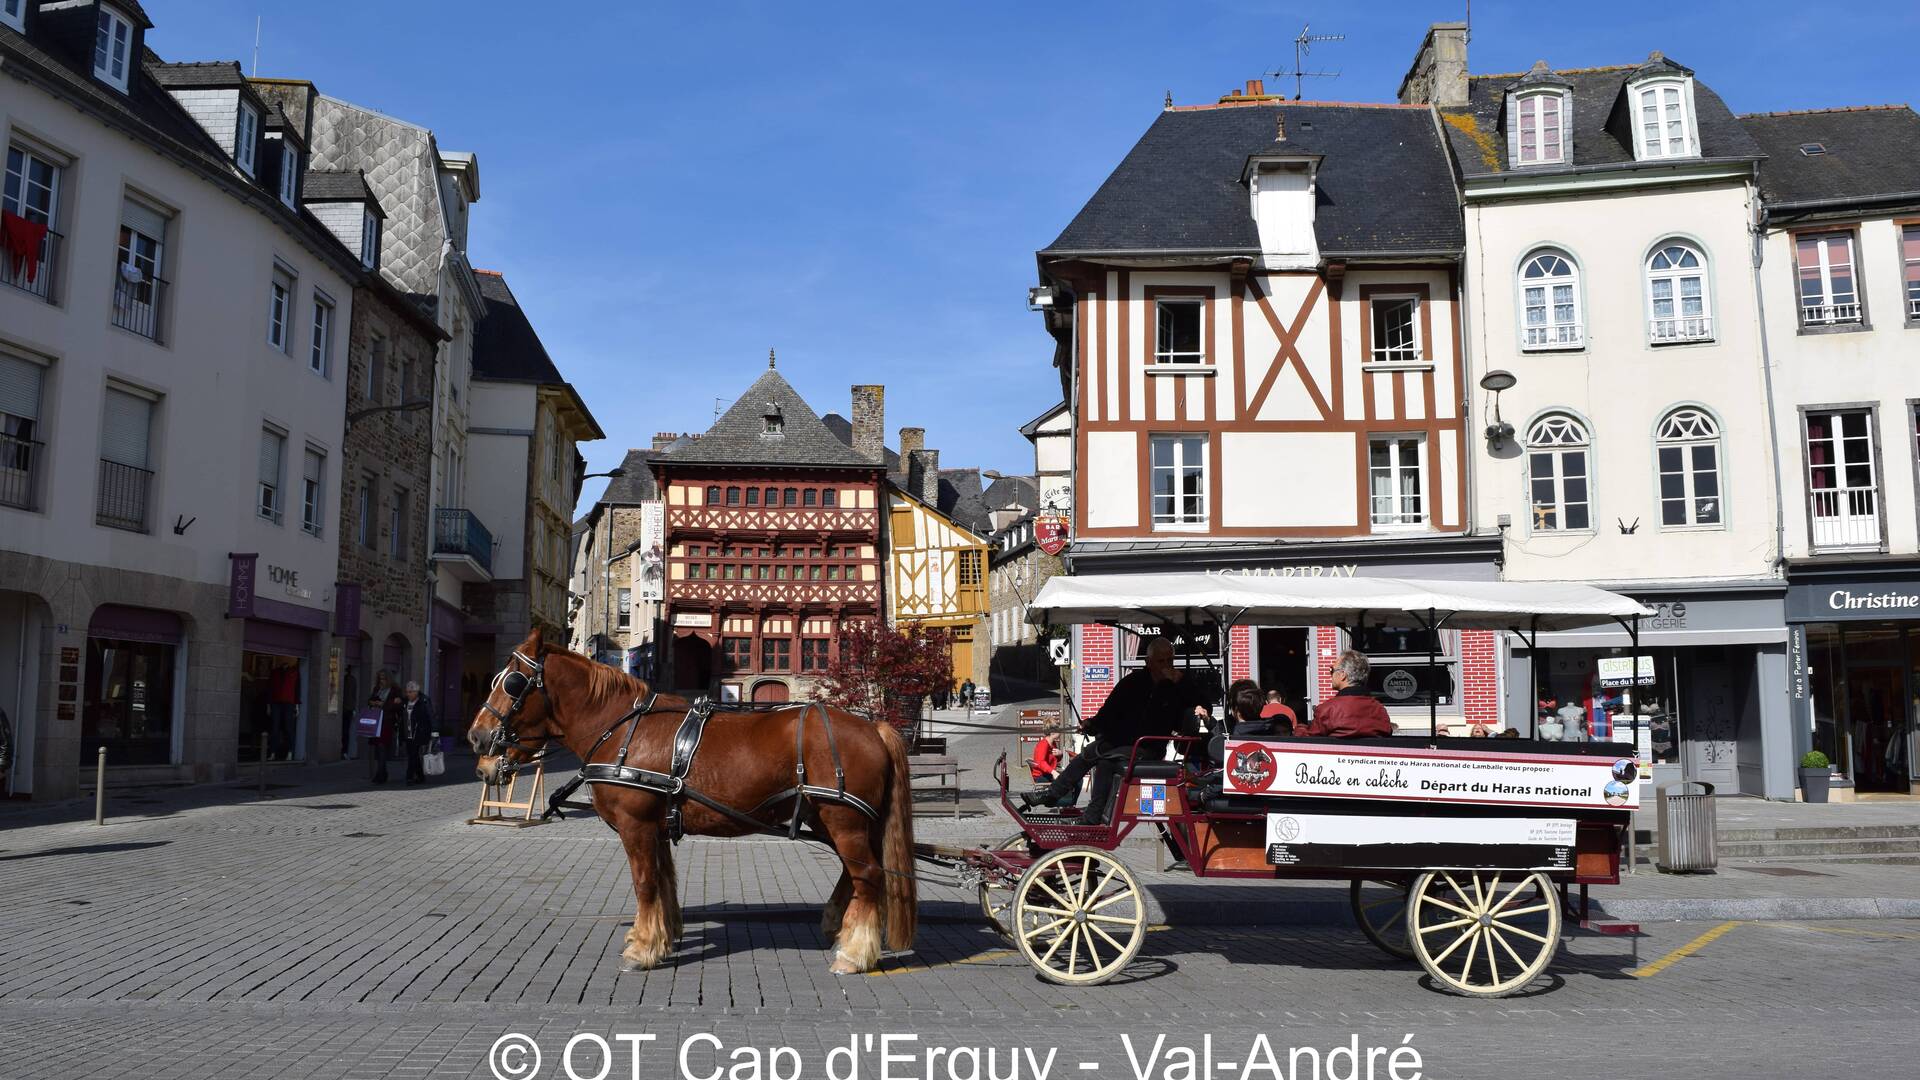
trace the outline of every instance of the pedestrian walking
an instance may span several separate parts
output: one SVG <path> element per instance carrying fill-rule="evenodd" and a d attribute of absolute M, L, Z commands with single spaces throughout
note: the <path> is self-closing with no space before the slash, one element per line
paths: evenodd
<path fill-rule="evenodd" d="M 404 744 L 407 762 L 406 784 L 424 783 L 422 756 L 430 741 L 439 737 L 430 699 L 423 695 L 417 682 L 409 681 L 406 685 L 397 709 L 399 716 L 398 733 Z"/>
<path fill-rule="evenodd" d="M 298 705 L 300 700 L 299 665 L 298 661 L 288 661 L 275 667 L 269 676 L 269 759 L 291 760 Z"/>
<path fill-rule="evenodd" d="M 379 735 L 366 738 L 365 743 L 372 770 L 371 782 L 383 784 L 387 782 L 387 761 L 395 729 L 394 707 L 397 703 L 398 696 L 389 672 L 383 669 L 377 672 L 373 688 L 365 702 L 365 709 L 378 711 L 382 717 Z"/>

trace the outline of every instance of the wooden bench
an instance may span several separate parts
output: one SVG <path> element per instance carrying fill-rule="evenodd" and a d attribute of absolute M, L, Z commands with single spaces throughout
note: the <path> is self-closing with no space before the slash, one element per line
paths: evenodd
<path fill-rule="evenodd" d="M 908 762 L 910 783 L 937 779 L 941 788 L 951 790 L 952 814 L 957 821 L 960 811 L 959 777 L 961 770 L 956 759 L 948 756 L 926 755 L 909 755 Z M 948 787 L 949 779 L 953 783 Z"/>

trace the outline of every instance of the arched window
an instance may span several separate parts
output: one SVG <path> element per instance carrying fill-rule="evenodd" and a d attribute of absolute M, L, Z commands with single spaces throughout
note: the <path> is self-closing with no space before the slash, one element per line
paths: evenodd
<path fill-rule="evenodd" d="M 1662 527 L 1720 526 L 1723 515 L 1720 474 L 1720 433 L 1716 421 L 1701 408 L 1684 407 L 1673 410 L 1660 423 L 1655 434 Z"/>
<path fill-rule="evenodd" d="M 729 486 L 726 492 L 726 505 L 731 506 L 737 506 L 741 505 L 741 488 L 734 486 Z"/>
<path fill-rule="evenodd" d="M 1523 166 L 1564 162 L 1564 136 L 1568 118 L 1565 106 L 1567 96 L 1557 91 L 1540 91 L 1521 95 L 1513 99 L 1512 107 L 1515 111 L 1513 126 L 1518 142 L 1512 149 L 1514 164 Z"/>
<path fill-rule="evenodd" d="M 1669 242 L 1654 250 L 1648 258 L 1646 269 L 1650 319 L 1649 340 L 1655 344 L 1712 339 L 1711 302 L 1707 285 L 1705 258 L 1697 248 L 1683 242 Z"/>
<path fill-rule="evenodd" d="M 1536 420 L 1527 432 L 1527 467 L 1533 531 L 1583 531 L 1591 528 L 1590 486 L 1590 436 L 1584 424 L 1567 413 L 1550 413 Z"/>
<path fill-rule="evenodd" d="M 1584 341 L 1578 286 L 1578 269 L 1570 257 L 1558 250 L 1546 249 L 1528 256 L 1520 271 L 1522 346 L 1527 349 L 1578 348 Z"/>

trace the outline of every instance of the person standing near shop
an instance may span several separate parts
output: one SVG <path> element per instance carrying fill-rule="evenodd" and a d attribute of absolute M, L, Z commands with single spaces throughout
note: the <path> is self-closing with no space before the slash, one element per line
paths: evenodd
<path fill-rule="evenodd" d="M 299 699 L 299 662 L 288 661 L 274 667 L 269 677 L 269 759 L 291 760 Z"/>
<path fill-rule="evenodd" d="M 398 707 L 400 715 L 399 734 L 404 743 L 407 759 L 406 784 L 424 783 L 422 757 L 430 740 L 438 738 L 430 699 L 423 695 L 417 682 L 408 681 Z"/>
<path fill-rule="evenodd" d="M 366 739 L 366 750 L 372 765 L 372 782 L 387 783 L 387 761 L 396 729 L 396 707 L 400 698 L 393 685 L 390 673 L 383 669 L 376 673 L 374 686 L 365 703 L 365 709 L 380 711 L 382 718 L 381 735 Z"/>

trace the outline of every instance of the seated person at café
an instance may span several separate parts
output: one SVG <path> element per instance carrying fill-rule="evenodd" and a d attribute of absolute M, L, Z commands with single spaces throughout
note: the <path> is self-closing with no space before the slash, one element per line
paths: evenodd
<path fill-rule="evenodd" d="M 1273 713 L 1271 702 L 1278 696 L 1276 691 L 1263 695 L 1256 683 L 1248 678 L 1235 681 L 1228 689 L 1227 703 L 1231 720 L 1231 735 L 1237 738 L 1292 735 L 1293 731 L 1293 718 L 1289 709 L 1284 715 Z"/>
<path fill-rule="evenodd" d="M 1330 679 L 1335 693 L 1316 708 L 1312 721 L 1302 735 L 1348 738 L 1384 737 L 1393 735 L 1393 725 L 1384 707 L 1367 691 L 1366 684 L 1371 665 L 1363 653 L 1350 649 L 1340 653 Z"/>

